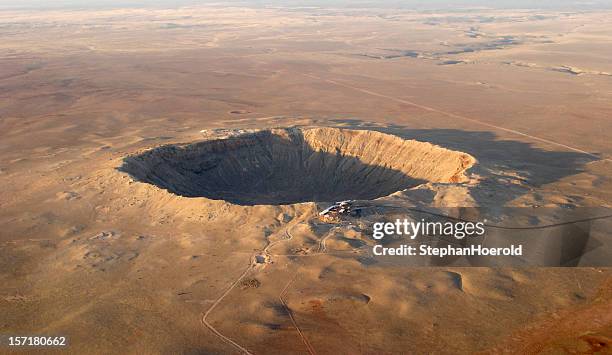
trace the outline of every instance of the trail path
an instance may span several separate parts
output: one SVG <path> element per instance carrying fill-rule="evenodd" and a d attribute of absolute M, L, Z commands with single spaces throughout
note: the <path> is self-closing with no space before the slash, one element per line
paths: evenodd
<path fill-rule="evenodd" d="M 299 326 L 291 310 L 288 306 L 286 302 L 283 297 L 284 297 L 288 289 L 292 285 L 296 278 L 299 270 L 297 270 L 292 279 L 289 281 L 281 292 L 278 298 L 288 314 L 292 323 L 297 331 L 302 341 L 306 347 L 309 354 L 314 355 L 316 354 L 314 349 L 308 340 Z"/>
<path fill-rule="evenodd" d="M 253 353 L 227 336 L 222 333 L 210 323 L 208 319 L 210 315 L 241 281 L 257 264 L 255 259 L 257 255 L 265 254 L 269 254 L 269 249 L 273 246 L 281 242 L 286 242 L 294 238 L 290 230 L 301 223 L 303 219 L 311 214 L 306 212 L 304 215 L 294 218 L 285 228 L 284 233 L 282 238 L 273 242 L 268 239 L 267 245 L 260 251 L 253 254 L 250 258 L 249 265 L 214 302 L 203 315 L 201 321 L 204 325 L 223 341 L 241 352 L 245 354 L 253 355 Z M 293 282 L 297 274 L 297 270 L 295 275 L 289 283 L 285 287 L 279 296 L 281 302 L 287 311 L 292 322 L 306 346 L 310 354 L 315 354 L 310 344 L 304 336 L 302 331 L 297 324 L 291 311 L 282 297 L 283 297 L 289 287 Z"/>

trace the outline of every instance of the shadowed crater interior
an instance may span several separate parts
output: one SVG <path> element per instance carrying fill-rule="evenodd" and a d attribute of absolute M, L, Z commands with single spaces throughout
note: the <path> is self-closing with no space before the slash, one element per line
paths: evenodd
<path fill-rule="evenodd" d="M 121 169 L 140 181 L 152 184 L 181 196 L 219 199 L 242 205 L 269 204 L 287 204 L 311 201 L 337 201 L 349 199 L 373 199 L 426 182 L 460 182 L 466 180 L 464 172 L 475 163 L 475 159 L 467 154 L 443 148 L 427 143 L 403 139 L 395 136 L 373 131 L 330 128 L 289 128 L 254 131 L 190 144 L 170 145 L 160 147 L 126 158 Z"/>

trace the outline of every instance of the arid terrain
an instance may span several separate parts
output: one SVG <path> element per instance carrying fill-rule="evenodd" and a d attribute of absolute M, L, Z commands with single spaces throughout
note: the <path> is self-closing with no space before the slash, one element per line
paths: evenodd
<path fill-rule="evenodd" d="M 608 267 L 413 267 L 370 257 L 371 234 L 358 223 L 324 223 L 316 214 L 330 203 L 346 198 L 435 207 L 611 208 L 612 200 L 612 11 L 513 10 L 415 11 L 406 9 L 245 7 L 212 5 L 194 7 L 24 11 L 0 10 L 0 335 L 67 335 L 70 353 L 184 353 L 321 354 L 594 353 L 612 352 L 612 270 Z M 593 232 L 610 236 L 611 221 L 594 222 Z"/>

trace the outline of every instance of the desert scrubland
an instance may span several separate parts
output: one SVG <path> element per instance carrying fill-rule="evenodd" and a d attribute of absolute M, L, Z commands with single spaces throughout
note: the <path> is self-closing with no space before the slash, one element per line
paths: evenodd
<path fill-rule="evenodd" d="M 486 10 L 423 12 L 393 9 L 218 7 L 144 8 L 93 10 L 0 11 L 0 334 L 56 334 L 68 336 L 72 353 L 236 353 L 305 353 L 336 354 L 517 352 L 542 353 L 610 351 L 612 332 L 612 275 L 609 268 L 512 268 L 410 267 L 398 262 L 379 262 L 368 254 L 372 236 L 355 221 L 346 225 L 320 222 L 316 212 L 338 198 L 371 199 L 421 206 L 460 206 L 546 208 L 610 207 L 612 203 L 612 13 L 603 11 Z M 599 233 L 609 233 L 610 222 L 602 221 L 592 227 Z M 210 146 L 198 141 L 247 137 Z M 234 153 L 225 155 L 214 149 L 228 148 Z"/>

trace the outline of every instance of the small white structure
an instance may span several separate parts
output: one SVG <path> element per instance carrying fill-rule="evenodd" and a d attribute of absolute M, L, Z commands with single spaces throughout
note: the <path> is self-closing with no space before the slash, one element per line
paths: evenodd
<path fill-rule="evenodd" d="M 336 219 L 343 215 L 347 215 L 351 214 L 353 200 L 346 200 L 344 201 L 336 202 L 336 203 L 320 212 L 319 215 L 325 219 Z"/>

